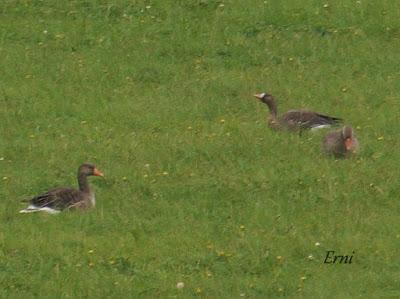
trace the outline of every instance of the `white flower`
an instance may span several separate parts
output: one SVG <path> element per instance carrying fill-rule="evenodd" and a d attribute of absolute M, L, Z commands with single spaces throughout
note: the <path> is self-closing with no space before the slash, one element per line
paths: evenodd
<path fill-rule="evenodd" d="M 178 282 L 176 286 L 179 290 L 180 289 L 184 288 L 184 283 L 182 282 Z"/>

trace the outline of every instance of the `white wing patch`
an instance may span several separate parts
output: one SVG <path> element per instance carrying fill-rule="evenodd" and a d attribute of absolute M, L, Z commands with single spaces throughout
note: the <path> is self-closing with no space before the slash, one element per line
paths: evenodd
<path fill-rule="evenodd" d="M 312 131 L 316 131 L 320 129 L 326 128 L 330 128 L 332 126 L 330 125 L 325 124 L 323 125 L 317 125 L 312 127 L 311 130 Z"/>
<path fill-rule="evenodd" d="M 51 214 L 57 214 L 61 212 L 58 210 L 47 207 L 38 207 L 34 205 L 29 205 L 28 207 L 24 209 L 19 211 L 19 213 L 28 213 L 41 212 L 39 211 L 45 212 Z"/>

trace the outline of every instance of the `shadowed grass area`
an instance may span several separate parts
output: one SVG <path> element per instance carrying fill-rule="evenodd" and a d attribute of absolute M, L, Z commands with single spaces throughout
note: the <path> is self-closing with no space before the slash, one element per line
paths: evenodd
<path fill-rule="evenodd" d="M 213 298 L 340 298 L 400 296 L 397 254 L 400 243 L 399 208 L 399 118 L 400 5 L 393 1 L 343 1 L 339 3 L 314 1 L 225 1 L 199 0 L 177 1 L 6 1 L 0 4 L 0 207 L 0 297 L 75 298 L 79 297 L 186 298 L 196 297 Z M 353 159 L 337 161 L 321 155 L 320 144 L 324 132 L 300 136 L 270 131 L 266 125 L 266 108 L 251 96 L 263 90 L 275 95 L 280 112 L 303 107 L 343 118 L 355 129 L 362 151 Z M 20 215 L 17 211 L 25 206 L 21 201 L 56 185 L 76 185 L 76 169 L 84 161 L 92 162 L 105 173 L 106 179 L 89 178 L 97 199 L 97 208 L 87 213 L 65 213 L 55 216 L 42 214 Z M 323 263 L 328 249 L 354 256 L 351 265 L 328 265 Z M 177 282 L 184 282 L 184 289 L 176 289 Z"/>

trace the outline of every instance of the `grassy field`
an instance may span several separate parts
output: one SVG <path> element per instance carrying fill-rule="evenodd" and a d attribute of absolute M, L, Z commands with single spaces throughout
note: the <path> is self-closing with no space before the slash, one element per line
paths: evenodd
<path fill-rule="evenodd" d="M 0 5 L 0 298 L 383 298 L 400 298 L 400 228 L 399 215 L 400 107 L 400 4 L 396 1 L 279 1 L 215 1 L 211 0 L 103 1 L 3 0 Z M 276 96 L 279 111 L 303 107 L 341 117 L 354 127 L 361 145 L 361 153 L 354 159 L 337 161 L 320 154 L 320 143 L 323 133 L 297 135 L 273 132 L 265 126 L 266 108 L 251 96 L 264 90 Z M 75 185 L 77 166 L 86 161 L 94 163 L 107 177 L 89 179 L 97 196 L 97 208 L 87 213 L 39 214 L 22 215 L 17 212 L 26 205 L 21 201 L 54 186 Z M 354 255 L 352 265 L 323 264 L 327 250 Z M 184 288 L 176 289 L 177 282 L 184 282 Z"/>

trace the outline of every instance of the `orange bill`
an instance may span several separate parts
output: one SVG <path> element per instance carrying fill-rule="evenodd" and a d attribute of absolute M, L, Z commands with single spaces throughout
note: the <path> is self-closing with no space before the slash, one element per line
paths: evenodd
<path fill-rule="evenodd" d="M 353 141 L 352 140 L 351 138 L 346 138 L 344 144 L 345 142 L 345 147 L 346 151 L 347 151 L 351 150 Z"/>
<path fill-rule="evenodd" d="M 93 173 L 94 176 L 99 176 L 104 177 L 103 173 L 101 172 L 96 168 L 94 168 Z"/>

